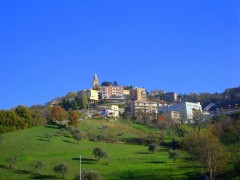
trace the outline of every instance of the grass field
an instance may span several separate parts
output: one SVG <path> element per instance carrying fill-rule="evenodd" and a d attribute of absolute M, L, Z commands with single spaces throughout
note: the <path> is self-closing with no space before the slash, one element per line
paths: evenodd
<path fill-rule="evenodd" d="M 17 179 L 60 179 L 62 176 L 53 172 L 52 168 L 60 162 L 66 162 L 69 166 L 70 170 L 65 179 L 73 179 L 75 175 L 79 170 L 79 157 L 81 154 L 82 160 L 82 168 L 97 170 L 101 176 L 101 179 L 154 179 L 186 179 L 193 175 L 193 170 L 189 161 L 187 161 L 187 157 L 182 151 L 180 157 L 175 163 L 168 158 L 168 151 L 165 147 L 159 146 L 158 152 L 150 153 L 147 146 L 139 145 L 121 144 L 117 144 L 94 142 L 87 140 L 81 140 L 79 144 L 72 138 L 68 136 L 60 136 L 58 126 L 43 126 L 9 133 L 4 135 L 5 139 L 3 144 L 0 144 L 0 180 Z M 112 123 L 102 120 L 88 120 L 89 122 L 82 123 L 80 129 L 84 129 L 85 131 L 105 125 L 111 126 L 114 132 L 126 132 L 129 134 L 139 136 L 146 136 L 148 131 L 152 131 L 144 126 L 138 125 L 130 125 L 123 123 Z M 92 149 L 95 147 L 99 147 L 108 152 L 110 157 L 108 166 L 106 165 L 104 160 L 96 161 L 92 154 Z M 5 159 L 16 155 L 18 158 L 15 169 L 12 170 L 7 168 L 7 163 Z M 41 176 L 37 175 L 36 170 L 33 168 L 32 163 L 37 160 L 42 160 L 45 164 L 41 171 L 42 175 Z M 55 134 L 49 142 L 44 136 L 46 132 L 51 132 Z"/>

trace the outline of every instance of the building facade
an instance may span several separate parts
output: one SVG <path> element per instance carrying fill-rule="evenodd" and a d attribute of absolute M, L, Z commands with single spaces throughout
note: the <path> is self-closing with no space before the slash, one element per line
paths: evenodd
<path fill-rule="evenodd" d="M 123 96 L 123 86 L 102 86 L 100 87 L 100 91 L 102 98 L 102 99 L 109 98 L 112 96 Z"/>
<path fill-rule="evenodd" d="M 81 98 L 84 92 L 86 94 L 90 102 L 91 103 L 95 103 L 99 101 L 99 91 L 92 89 L 86 89 L 88 90 L 83 90 L 78 92 L 77 94 L 79 95 L 77 96 Z"/>
<path fill-rule="evenodd" d="M 148 94 L 151 96 L 158 96 L 162 94 L 163 94 L 167 93 L 163 90 L 155 90 L 153 91 L 152 91 Z"/>
<path fill-rule="evenodd" d="M 168 92 L 164 94 L 165 100 L 168 102 L 177 102 L 178 98 L 178 94 L 174 92 Z"/>
<path fill-rule="evenodd" d="M 157 102 L 143 101 L 133 101 L 131 102 L 130 103 L 130 107 L 131 113 L 134 117 L 135 116 L 139 113 L 156 113 L 157 115 L 158 109 L 158 104 Z"/>
<path fill-rule="evenodd" d="M 130 96 L 132 100 L 137 101 L 145 101 L 147 100 L 146 91 L 144 88 L 134 88 L 130 90 Z"/>
<path fill-rule="evenodd" d="M 181 103 L 170 105 L 164 105 L 158 108 L 158 113 L 160 113 L 165 114 L 170 112 L 173 111 L 179 112 L 181 121 L 185 123 L 189 123 L 193 122 L 194 112 L 196 110 L 202 112 L 202 107 L 200 103 L 183 102 Z"/>

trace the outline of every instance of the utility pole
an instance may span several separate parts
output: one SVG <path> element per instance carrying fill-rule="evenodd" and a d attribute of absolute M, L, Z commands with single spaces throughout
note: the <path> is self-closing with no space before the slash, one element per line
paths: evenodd
<path fill-rule="evenodd" d="M 82 180 L 82 174 L 81 161 L 81 154 L 80 157 L 80 173 L 79 177 L 80 175 L 80 180 Z"/>

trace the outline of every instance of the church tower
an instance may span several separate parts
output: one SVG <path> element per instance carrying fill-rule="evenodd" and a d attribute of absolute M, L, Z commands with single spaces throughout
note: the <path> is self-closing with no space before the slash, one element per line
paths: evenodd
<path fill-rule="evenodd" d="M 93 89 L 97 89 L 99 84 L 99 83 L 98 77 L 95 72 L 93 79 Z"/>

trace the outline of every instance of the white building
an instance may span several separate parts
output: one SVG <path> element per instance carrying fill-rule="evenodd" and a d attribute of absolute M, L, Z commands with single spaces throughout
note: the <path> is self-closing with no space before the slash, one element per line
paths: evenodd
<path fill-rule="evenodd" d="M 158 108 L 158 113 L 160 113 L 165 114 L 170 112 L 173 111 L 179 112 L 181 121 L 185 123 L 191 123 L 193 119 L 193 111 L 196 110 L 200 110 L 198 111 L 202 112 L 202 107 L 200 103 L 199 103 L 184 102 L 180 103 L 172 105 L 164 105 Z"/>
<path fill-rule="evenodd" d="M 119 111 L 119 106 L 115 105 L 109 105 L 111 106 L 107 106 L 104 110 L 99 113 L 104 116 L 115 117 L 119 117 L 119 113 L 120 109 Z"/>
<path fill-rule="evenodd" d="M 81 97 L 82 97 L 83 93 L 85 93 L 90 101 L 91 103 L 98 102 L 99 98 L 99 91 L 92 89 L 86 89 L 88 90 L 83 90 L 78 92 L 78 96 Z"/>

